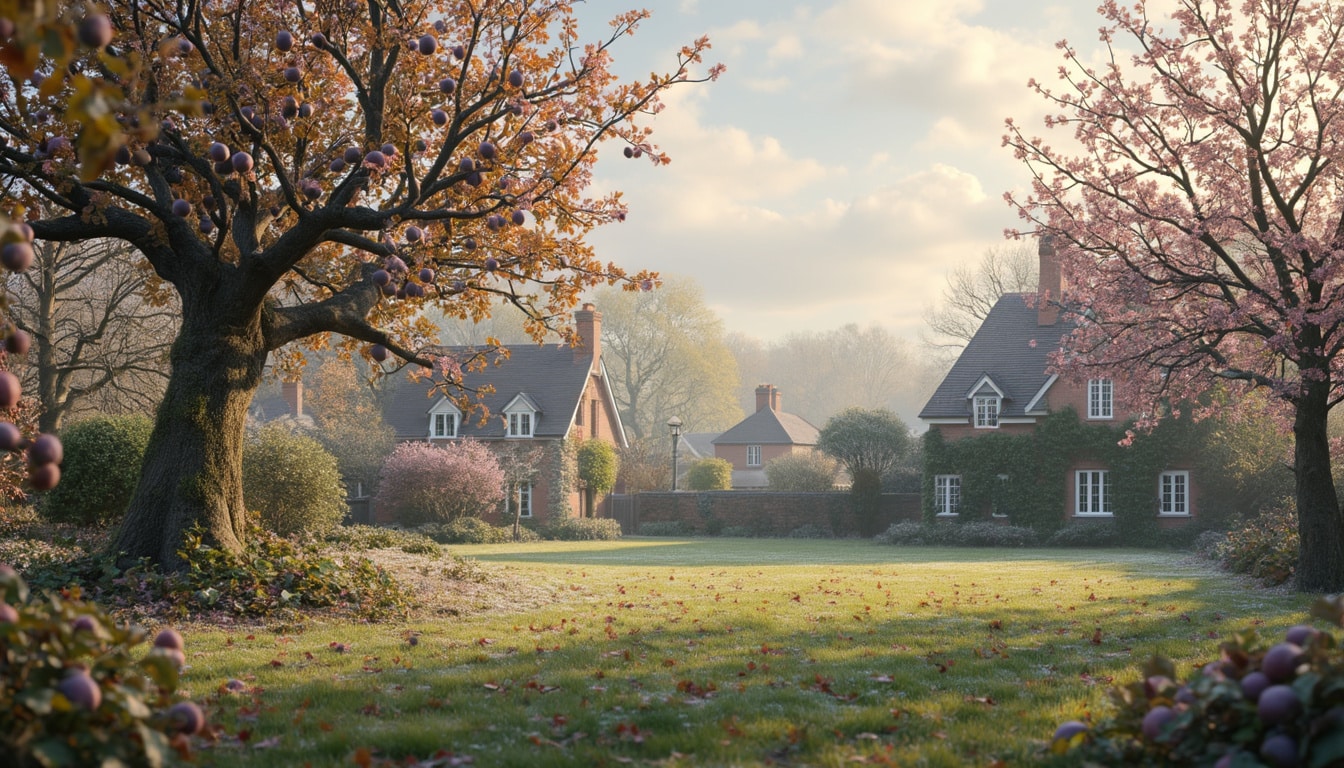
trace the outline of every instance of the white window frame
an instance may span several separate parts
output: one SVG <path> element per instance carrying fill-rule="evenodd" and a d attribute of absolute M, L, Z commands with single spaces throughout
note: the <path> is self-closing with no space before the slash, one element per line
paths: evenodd
<path fill-rule="evenodd" d="M 762 449 L 760 445 L 746 445 L 746 466 L 762 466 Z"/>
<path fill-rule="evenodd" d="M 1092 420 L 1112 420 L 1114 416 L 1114 388 L 1113 381 L 1108 378 L 1101 378 L 1088 380 L 1088 394 L 1087 419 Z"/>
<path fill-rule="evenodd" d="M 1079 517 L 1112 517 L 1113 513 L 1109 472 L 1103 469 L 1075 470 L 1075 515 Z"/>
<path fill-rule="evenodd" d="M 428 413 L 427 434 L 429 439 L 453 439 L 460 436 L 461 420 L 461 411 L 449 400 L 445 398 L 433 406 Z M 443 418 L 451 429 L 451 434 L 445 434 L 439 428 L 439 418 Z"/>
<path fill-rule="evenodd" d="M 1191 516 L 1190 505 L 1190 484 L 1189 471 L 1163 471 L 1159 478 L 1159 506 L 1158 515 L 1165 517 L 1187 517 Z"/>
<path fill-rule="evenodd" d="M 1001 399 L 997 396 L 977 396 L 973 398 L 973 416 L 975 428 L 998 428 L 1001 403 Z"/>
<path fill-rule="evenodd" d="M 534 436 L 534 428 L 535 422 L 534 413 L 530 411 L 520 411 L 508 413 L 508 437 L 513 438 L 529 438 Z"/>
<path fill-rule="evenodd" d="M 514 512 L 514 503 L 516 499 L 521 510 L 519 517 L 526 519 L 533 517 L 532 502 L 533 485 L 529 482 L 516 484 L 508 488 L 505 503 L 505 519 L 511 519 Z"/>
<path fill-rule="evenodd" d="M 961 495 L 961 475 L 945 474 L 947 475 L 935 475 L 934 479 L 935 491 L 935 509 L 938 517 L 953 517 L 959 514 Z"/>
<path fill-rule="evenodd" d="M 430 437 L 436 439 L 458 438 L 458 419 L 457 414 L 443 412 L 431 414 L 431 424 Z M 441 429 L 440 419 L 443 423 L 442 426 L 446 426 L 448 429 Z"/>

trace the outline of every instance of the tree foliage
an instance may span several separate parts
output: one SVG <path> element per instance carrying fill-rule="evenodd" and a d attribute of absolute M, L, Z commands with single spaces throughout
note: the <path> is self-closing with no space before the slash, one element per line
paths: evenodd
<path fill-rule="evenodd" d="M 820 426 L 844 407 L 887 408 L 900 413 L 917 414 L 947 369 L 940 362 L 914 349 L 909 342 L 878 326 L 861 327 L 852 323 L 832 330 L 793 333 L 769 344 L 736 333 L 729 337 L 730 347 L 739 363 L 742 384 L 738 392 L 738 401 L 748 412 L 755 409 L 755 388 L 762 383 L 774 384 L 783 396 L 783 409 Z"/>
<path fill-rule="evenodd" d="M 1344 231 L 1343 146 L 1334 139 L 1344 111 L 1338 92 L 1344 85 L 1344 20 L 1331 3 L 1183 0 L 1165 25 L 1149 18 L 1144 1 L 1131 8 L 1107 2 L 1100 10 L 1107 23 L 1101 35 L 1114 63 L 1094 71 L 1067 44 L 1060 85 L 1031 84 L 1052 108 L 1046 126 L 1071 132 L 1072 142 L 1046 142 L 1009 121 L 1006 140 L 1033 179 L 1029 193 L 1009 197 L 1031 230 L 1051 236 L 1061 260 L 1068 297 L 1088 312 L 1057 363 L 1070 376 L 1110 375 L 1147 413 L 1160 414 L 1159 402 L 1190 402 L 1217 381 L 1264 387 L 1288 404 L 1292 412 L 1301 552 L 1298 587 L 1309 592 L 1344 590 L 1344 520 L 1333 483 L 1325 420 L 1344 395 Z M 1121 44 L 1134 46 L 1133 57 L 1122 56 Z"/>
<path fill-rule="evenodd" d="M 860 472 L 874 472 L 879 480 L 891 474 L 899 467 L 913 449 L 913 439 L 906 424 L 894 413 L 885 409 L 848 408 L 830 419 L 819 433 L 817 448 L 841 462 L 852 478 L 858 479 Z"/>
<path fill-rule="evenodd" d="M 317 440 L 279 426 L 265 426 L 251 434 L 244 444 L 243 469 L 244 496 L 249 508 L 259 513 L 263 528 L 283 536 L 299 533 L 323 534 L 338 525 L 346 514 L 345 491 L 335 457 L 328 453 Z"/>
<path fill-rule="evenodd" d="M 654 274 L 628 274 L 598 260 L 583 240 L 590 228 L 625 217 L 619 193 L 587 194 L 598 143 L 609 139 L 656 164 L 668 162 L 639 118 L 657 111 L 666 88 L 718 76 L 719 68 L 693 72 L 709 42 L 703 38 L 679 50 L 672 71 L 622 83 L 611 72 L 612 47 L 648 17 L 643 11 L 621 14 L 602 39 L 583 41 L 568 0 L 487 0 L 473 4 L 423 0 L 391 4 L 279 5 L 272 3 L 166 5 L 116 0 L 105 5 L 111 24 L 110 46 L 78 47 L 71 22 L 82 7 L 43 31 L 27 30 L 3 46 L 9 80 L 0 93 L 0 181 L 6 186 L 5 213 L 25 212 L 38 239 L 69 244 L 112 237 L 140 252 L 181 300 L 181 329 L 172 349 L 172 369 L 139 488 L 114 546 L 127 555 L 173 565 L 186 529 L 201 522 L 209 544 L 239 552 L 245 532 L 241 479 L 241 446 L 247 405 L 273 352 L 284 369 L 301 362 L 294 341 L 325 345 L 329 333 L 344 335 L 346 349 L 375 344 L 407 361 L 439 371 L 450 386 L 466 362 L 436 356 L 420 309 L 428 302 L 454 317 L 484 317 L 503 299 L 528 313 L 528 331 L 539 338 L 595 284 L 651 285 Z M 22 80 L 35 69 L 52 74 L 36 89 Z"/>
<path fill-rule="evenodd" d="M 732 476 L 733 466 L 731 461 L 719 458 L 705 458 L 693 463 L 686 474 L 686 485 L 688 489 L 697 491 L 730 490 L 732 486 Z"/>
<path fill-rule="evenodd" d="M 611 490 L 615 485 L 618 474 L 619 463 L 615 449 L 611 443 L 595 438 L 584 441 L 577 450 L 578 477 L 587 485 L 587 489 L 595 496 L 602 496 Z"/>
<path fill-rule="evenodd" d="M 360 484 L 367 495 L 374 495 L 383 463 L 395 446 L 395 432 L 384 420 L 371 389 L 362 383 L 354 361 L 334 358 L 324 362 L 315 373 L 312 399 L 306 401 L 313 413 L 317 429 L 314 436 L 336 458 L 339 471 L 348 489 L 353 492 Z"/>
<path fill-rule="evenodd" d="M 42 500 L 42 513 L 52 519 L 98 525 L 117 522 L 124 513 L 138 482 L 145 449 L 152 429 L 152 420 L 144 415 L 96 417 L 76 422 L 61 432 L 65 472 L 61 483 Z"/>
<path fill-rule="evenodd" d="M 448 522 L 461 517 L 481 517 L 497 507 L 504 499 L 505 476 L 495 455 L 487 446 L 475 440 L 463 439 L 441 446 L 418 441 L 400 443 L 386 461 L 382 470 L 376 504 L 394 509 L 399 522 L 411 525 L 429 522 Z"/>
<path fill-rule="evenodd" d="M 686 431 L 710 431 L 726 429 L 743 417 L 734 400 L 738 381 L 737 363 L 726 344 L 723 323 L 705 303 L 701 286 L 689 277 L 666 277 L 657 291 L 634 293 L 605 288 L 595 292 L 595 302 L 603 313 L 602 336 L 603 354 L 622 422 L 636 440 L 666 434 L 666 421 L 674 415 L 681 419 Z"/>
<path fill-rule="evenodd" d="M 668 490 L 671 486 L 671 453 L 667 438 L 651 438 L 640 441 L 631 440 L 628 446 L 618 449 L 618 480 L 623 486 L 626 493 Z"/>
<path fill-rule="evenodd" d="M 8 277 L 11 318 L 33 341 L 22 371 L 25 387 L 41 404 L 39 427 L 43 432 L 58 432 L 69 417 L 92 413 L 149 413 L 158 405 L 168 374 L 168 353 L 177 325 L 178 312 L 171 291 L 166 291 L 144 262 L 126 243 L 110 239 L 81 242 L 39 242 L 31 268 Z"/>
<path fill-rule="evenodd" d="M 819 452 L 809 452 L 785 455 L 769 461 L 765 466 L 769 490 L 785 492 L 821 492 L 833 490 L 840 467 L 834 459 Z"/>

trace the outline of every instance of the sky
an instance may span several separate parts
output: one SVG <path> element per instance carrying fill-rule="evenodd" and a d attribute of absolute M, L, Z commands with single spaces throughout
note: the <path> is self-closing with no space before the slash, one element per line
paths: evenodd
<path fill-rule="evenodd" d="M 1005 246 L 1004 230 L 1019 223 L 1002 194 L 1025 185 L 1025 170 L 1001 144 L 1008 116 L 1042 134 L 1043 101 L 1026 87 L 1029 79 L 1053 80 L 1061 62 L 1060 39 L 1094 50 L 1101 21 L 1092 0 L 645 0 L 653 16 L 614 49 L 617 72 L 638 76 L 671 69 L 680 46 L 708 33 L 713 45 L 705 65 L 722 62 L 728 69 L 718 82 L 675 88 L 666 96 L 666 109 L 652 121 L 655 142 L 673 159 L 668 167 L 624 158 L 615 144 L 606 146 L 596 172 L 597 190 L 622 189 L 630 211 L 626 222 L 601 228 L 589 237 L 601 257 L 631 269 L 648 268 L 695 278 L 726 328 L 770 342 L 792 332 L 833 329 L 849 323 L 882 326 L 902 338 L 918 341 L 927 309 L 938 301 L 953 267 L 977 262 L 988 248 Z M 579 13 L 584 39 L 600 36 L 611 16 L 635 6 L 623 0 L 587 0 Z"/>

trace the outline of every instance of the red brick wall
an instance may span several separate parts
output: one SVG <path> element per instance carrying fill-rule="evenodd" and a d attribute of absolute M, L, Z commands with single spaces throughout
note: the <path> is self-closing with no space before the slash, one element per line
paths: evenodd
<path fill-rule="evenodd" d="M 931 425 L 930 429 L 938 430 L 948 442 L 968 437 L 981 437 L 991 434 L 1021 435 L 1033 432 L 1036 427 L 1036 423 L 1026 424 L 1003 424 L 996 429 L 976 428 L 971 426 L 969 422 L 965 424 L 941 424 Z"/>
<path fill-rule="evenodd" d="M 705 533 L 711 519 L 725 527 L 742 527 L 763 535 L 786 536 L 795 529 L 810 524 L 831 530 L 834 535 L 851 535 L 857 532 L 857 522 L 851 510 L 850 495 L 844 492 L 800 493 L 717 491 L 716 492 L 642 493 L 635 495 L 633 521 L 622 521 L 627 533 L 637 533 L 639 525 L 651 522 L 680 521 L 698 533 Z M 883 530 L 894 522 L 921 519 L 920 494 L 882 494 L 879 530 Z"/>

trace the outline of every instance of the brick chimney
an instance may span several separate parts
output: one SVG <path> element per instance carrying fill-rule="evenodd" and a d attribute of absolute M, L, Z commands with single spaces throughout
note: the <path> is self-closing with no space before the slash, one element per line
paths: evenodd
<path fill-rule="evenodd" d="M 756 411 L 759 412 L 768 408 L 769 409 L 778 412 L 780 409 L 780 400 L 781 396 L 779 390 L 772 385 L 768 384 L 761 384 L 756 389 Z"/>
<path fill-rule="evenodd" d="M 286 404 L 288 415 L 297 418 L 303 415 L 303 387 L 302 380 L 290 382 L 282 382 L 282 396 Z"/>
<path fill-rule="evenodd" d="M 584 303 L 581 309 L 573 313 L 576 332 L 581 346 L 574 347 L 574 357 L 576 362 L 582 360 L 595 360 L 601 356 L 601 313 L 595 309 L 595 305 L 591 303 Z"/>
<path fill-rule="evenodd" d="M 1059 311 L 1058 302 L 1062 301 L 1063 281 L 1061 269 L 1051 235 L 1042 235 L 1038 243 L 1039 275 L 1037 304 L 1038 312 L 1038 326 L 1051 326 L 1057 322 Z"/>

